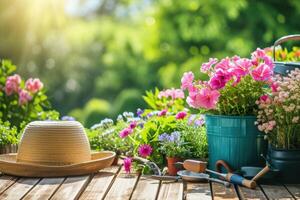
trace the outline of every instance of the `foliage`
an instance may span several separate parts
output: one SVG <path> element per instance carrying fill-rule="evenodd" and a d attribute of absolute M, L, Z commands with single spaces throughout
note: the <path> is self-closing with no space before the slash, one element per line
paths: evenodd
<path fill-rule="evenodd" d="M 209 78 L 208 80 L 195 80 L 193 72 L 185 72 L 181 80 L 182 88 L 187 90 L 189 94 L 187 98 L 187 102 L 192 108 L 199 109 L 203 113 L 212 113 L 222 115 L 253 115 L 256 107 L 256 101 L 264 92 L 270 84 L 273 73 L 273 69 L 274 65 L 270 57 L 266 55 L 264 51 L 258 48 L 251 56 L 251 59 L 235 56 L 231 58 L 227 57 L 219 61 L 215 58 L 211 58 L 208 63 L 203 63 L 201 67 L 201 71 L 208 74 Z"/>
<path fill-rule="evenodd" d="M 112 150 L 124 155 L 131 157 L 136 156 L 143 157 L 155 162 L 160 166 L 165 165 L 165 156 L 178 156 L 182 158 L 206 158 L 208 154 L 207 144 L 205 132 L 203 125 L 203 119 L 196 115 L 192 115 L 189 118 L 185 115 L 171 114 L 173 113 L 166 111 L 162 115 L 160 111 L 144 112 L 143 114 L 140 109 L 137 116 L 130 112 L 125 112 L 121 115 L 118 116 L 116 123 L 115 123 L 110 119 L 106 119 L 95 125 L 88 131 L 89 138 L 93 149 L 106 150 Z M 164 145 L 159 138 L 163 136 L 161 135 L 173 133 L 177 131 L 181 133 L 180 144 L 177 146 L 170 143 Z M 142 172 L 147 173 L 147 169 L 145 167 Z"/>
<path fill-rule="evenodd" d="M 50 109 L 50 104 L 43 88 L 43 84 L 37 79 L 28 79 L 26 82 L 22 80 L 20 76 L 14 73 L 17 67 L 8 60 L 0 60 L 1 64 L 0 69 L 0 117 L 2 121 L 9 121 L 12 126 L 16 126 L 18 130 L 22 129 L 21 124 L 27 123 L 33 120 L 58 119 L 58 113 L 55 111 L 46 111 Z"/>
<path fill-rule="evenodd" d="M 129 144 L 124 143 L 120 137 L 119 136 L 119 132 L 127 125 L 124 121 L 119 119 L 114 124 L 114 121 L 110 119 L 106 118 L 99 123 L 94 125 L 91 129 L 86 129 L 89 138 L 90 144 L 92 149 L 99 150 L 108 150 L 116 152 L 118 155 L 122 154 L 126 154 L 126 153 L 129 149 Z"/>
<path fill-rule="evenodd" d="M 40 77 L 49 89 L 54 107 L 64 114 L 75 108 L 82 108 L 92 98 L 102 98 L 112 103 L 125 88 L 134 88 L 141 92 L 155 87 L 162 88 L 179 87 L 180 74 L 190 70 L 199 72 L 198 67 L 210 57 L 220 58 L 237 54 L 245 57 L 258 46 L 262 47 L 269 46 L 278 38 L 285 35 L 299 32 L 300 20 L 290 20 L 300 18 L 300 1 L 295 0 L 287 1 L 274 1 L 229 0 L 215 1 L 199 0 L 181 1 L 175 0 L 123 1 L 76 1 L 47 1 L 27 0 L 1 0 L 0 5 L 0 29 L 5 31 L 0 32 L 0 56 L 10 58 L 22 67 L 18 69 L 18 73 L 25 77 L 33 76 Z M 127 110 L 124 106 L 116 105 L 121 102 L 116 101 L 112 107 Z M 109 110 L 118 114 L 124 111 Z"/>
<path fill-rule="evenodd" d="M 257 122 L 259 130 L 264 132 L 272 145 L 277 148 L 290 149 L 300 149 L 300 124 L 299 126 L 300 118 L 300 70 L 298 69 L 291 71 L 287 77 L 276 76 L 272 89 L 272 93 L 263 95 L 257 103 L 259 107 L 257 114 Z"/>
<path fill-rule="evenodd" d="M 9 144 L 17 144 L 18 142 L 18 136 L 19 136 L 17 127 L 11 125 L 8 121 L 4 122 L 0 121 L 0 146 L 3 146 Z"/>
<path fill-rule="evenodd" d="M 177 131 L 176 131 L 169 134 L 165 133 L 161 134 L 159 138 L 159 142 L 161 143 L 160 150 L 163 154 L 170 158 L 173 157 L 182 158 L 187 157 L 188 151 L 183 140 L 181 136 L 181 132 Z"/>
<path fill-rule="evenodd" d="M 291 48 L 293 49 L 290 52 L 287 48 L 283 48 L 280 46 L 275 48 L 275 57 L 276 61 L 282 61 L 295 62 L 299 62 L 300 60 L 300 48 L 295 46 Z M 273 47 L 269 47 L 264 49 L 266 53 L 270 56 L 273 56 Z"/>
<path fill-rule="evenodd" d="M 144 102 L 145 101 L 150 109 L 148 110 L 167 110 L 170 112 L 176 113 L 184 109 L 184 102 L 183 97 L 184 99 L 184 94 L 182 90 L 176 89 L 168 89 L 164 91 L 161 91 L 157 88 L 156 87 L 154 91 L 146 91 L 146 95 L 144 97 L 143 95 Z"/>

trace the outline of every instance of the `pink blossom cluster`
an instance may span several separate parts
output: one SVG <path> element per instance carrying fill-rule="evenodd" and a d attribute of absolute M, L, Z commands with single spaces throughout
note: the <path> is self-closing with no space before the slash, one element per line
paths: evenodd
<path fill-rule="evenodd" d="M 167 98 L 171 97 L 169 98 L 173 99 L 184 99 L 185 97 L 184 93 L 181 89 L 177 89 L 171 88 L 172 89 L 167 89 L 159 92 L 158 97 L 160 99 L 164 97 Z"/>
<path fill-rule="evenodd" d="M 124 138 L 131 134 L 131 132 L 132 134 L 137 125 L 137 123 L 138 122 L 134 121 L 130 123 L 128 127 L 125 128 L 119 132 L 119 136 L 122 138 Z"/>
<path fill-rule="evenodd" d="M 43 87 L 43 83 L 38 79 L 37 78 L 35 79 L 30 78 L 26 81 L 24 90 L 21 86 L 21 81 L 22 83 L 21 77 L 17 74 L 10 76 L 7 77 L 5 84 L 4 90 L 6 95 L 9 96 L 13 95 L 14 94 L 18 94 L 19 100 L 19 105 L 23 105 L 28 103 L 28 102 L 32 100 L 34 94 L 41 90 Z"/>
<path fill-rule="evenodd" d="M 290 129 L 291 126 L 296 126 L 299 124 L 300 108 L 300 70 L 296 68 L 293 72 L 292 70 L 287 77 L 282 77 L 278 75 L 274 77 L 272 87 L 272 93 L 270 94 L 262 95 L 260 99 L 256 101 L 259 109 L 257 113 L 257 121 L 258 129 L 263 132 L 268 133 L 281 129 L 285 132 Z"/>
<path fill-rule="evenodd" d="M 251 76 L 253 80 L 258 81 L 262 81 L 267 83 L 271 83 L 271 78 L 273 74 L 273 69 L 274 65 L 272 61 L 271 57 L 265 54 L 264 50 L 258 48 L 256 51 L 251 54 L 251 59 L 245 58 L 241 58 L 237 56 L 233 56 L 232 58 L 227 57 L 219 61 L 215 58 L 209 59 L 209 62 L 202 64 L 200 71 L 209 75 L 209 81 L 196 81 L 193 72 L 185 72 L 181 80 L 181 89 L 188 90 L 189 94 L 187 98 L 187 102 L 191 107 L 196 108 L 203 108 L 208 110 L 215 109 L 219 99 L 220 95 L 220 91 L 230 82 L 234 88 L 244 76 Z"/>

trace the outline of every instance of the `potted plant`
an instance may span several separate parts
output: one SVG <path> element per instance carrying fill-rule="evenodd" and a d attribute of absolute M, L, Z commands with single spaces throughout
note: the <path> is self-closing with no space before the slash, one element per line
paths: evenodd
<path fill-rule="evenodd" d="M 257 114 L 257 119 L 258 129 L 264 132 L 269 142 L 268 159 L 272 166 L 281 172 L 281 178 L 280 180 L 286 183 L 300 183 L 299 179 L 300 175 L 300 118 L 300 69 L 296 69 L 290 72 L 287 77 L 276 76 L 274 82 L 271 93 L 263 95 L 257 102 L 259 108 Z"/>
<path fill-rule="evenodd" d="M 184 143 L 181 138 L 181 133 L 177 131 L 175 131 L 170 134 L 166 133 L 164 133 L 159 136 L 159 140 L 161 144 L 161 145 L 160 149 L 163 154 L 166 155 L 168 171 L 168 174 L 173 176 L 177 175 L 177 173 L 178 169 L 173 165 L 177 162 L 182 161 L 185 156 L 188 152 L 188 151 L 185 147 Z"/>
<path fill-rule="evenodd" d="M 266 147 L 263 136 L 254 124 L 256 119 L 254 111 L 257 107 L 255 102 L 264 94 L 271 82 L 271 78 L 273 74 L 273 63 L 271 58 L 265 54 L 264 50 L 258 49 L 252 53 L 251 59 L 235 56 L 231 58 L 227 57 L 219 61 L 215 58 L 211 58 L 208 63 L 201 64 L 201 72 L 207 75 L 206 79 L 196 80 L 192 72 L 185 72 L 181 81 L 183 89 L 187 89 L 189 94 L 186 100 L 190 107 L 200 110 L 200 113 L 205 113 L 205 121 L 207 130 L 209 151 L 209 167 L 214 169 L 216 160 L 226 160 L 234 169 L 238 169 L 243 166 L 258 166 L 264 163 L 260 156 Z"/>

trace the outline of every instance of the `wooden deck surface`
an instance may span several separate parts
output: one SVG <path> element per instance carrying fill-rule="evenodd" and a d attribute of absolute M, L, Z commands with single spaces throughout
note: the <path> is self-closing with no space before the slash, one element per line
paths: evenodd
<path fill-rule="evenodd" d="M 272 185 L 259 185 L 256 190 L 252 190 L 242 187 L 232 187 L 228 189 L 222 185 L 214 183 L 195 183 L 169 182 L 154 180 L 146 176 L 141 176 L 137 173 L 133 173 L 129 175 L 124 172 L 121 166 L 113 166 L 106 169 L 104 169 L 95 175 L 58 178 L 19 178 L 6 175 L 0 176 L 0 199 L 9 199 L 13 200 L 22 199 L 45 199 L 70 200 L 74 199 L 91 200 L 95 199 L 118 200 L 153 200 L 157 199 L 162 200 L 179 200 L 184 199 L 189 200 L 224 199 L 228 200 L 233 199 L 248 199 L 252 200 L 267 199 L 276 199 L 280 200 L 293 199 L 300 199 L 300 185 L 284 185 L 280 184 Z"/>

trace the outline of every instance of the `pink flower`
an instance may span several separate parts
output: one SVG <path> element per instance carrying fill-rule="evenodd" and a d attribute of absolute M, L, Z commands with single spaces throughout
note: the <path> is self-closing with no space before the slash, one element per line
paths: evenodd
<path fill-rule="evenodd" d="M 278 84 L 275 82 L 274 81 L 271 85 L 272 92 L 277 92 L 278 90 Z"/>
<path fill-rule="evenodd" d="M 187 115 L 188 114 L 184 111 L 180 111 L 182 112 L 178 112 L 176 115 L 176 119 L 184 119 Z"/>
<path fill-rule="evenodd" d="M 216 90 L 211 90 L 207 88 L 202 88 L 198 93 L 190 95 L 187 99 L 187 102 L 191 107 L 196 108 L 202 108 L 211 109 L 215 109 L 220 93 Z"/>
<path fill-rule="evenodd" d="M 26 81 L 25 85 L 26 89 L 30 92 L 34 94 L 35 93 L 39 91 L 43 88 L 43 83 L 39 80 L 41 79 L 36 78 L 34 79 L 30 78 Z"/>
<path fill-rule="evenodd" d="M 164 97 L 166 98 L 171 97 L 173 99 L 178 99 L 178 98 L 182 99 L 186 96 L 184 96 L 184 92 L 180 89 L 176 89 L 172 88 L 170 89 L 164 90 L 159 92 L 158 97 L 160 99 Z"/>
<path fill-rule="evenodd" d="M 165 109 L 161 111 L 158 113 L 158 116 L 165 116 L 167 113 L 167 109 Z"/>
<path fill-rule="evenodd" d="M 121 131 L 120 131 L 119 135 L 121 138 L 125 138 L 126 137 L 134 131 L 130 128 L 126 128 L 124 129 Z"/>
<path fill-rule="evenodd" d="M 182 78 L 181 79 L 181 88 L 184 89 L 188 89 L 193 86 L 194 75 L 193 72 L 189 71 L 191 72 L 186 72 L 184 73 Z"/>
<path fill-rule="evenodd" d="M 134 121 L 132 122 L 131 122 L 129 126 L 131 128 L 129 129 L 133 129 L 137 126 L 137 122 L 135 121 Z"/>
<path fill-rule="evenodd" d="M 217 58 L 211 58 L 210 57 L 209 62 L 205 63 L 202 64 L 201 69 L 200 71 L 205 73 L 206 72 L 215 64 L 219 61 L 218 60 Z"/>
<path fill-rule="evenodd" d="M 124 169 L 126 173 L 130 173 L 131 172 L 132 158 L 128 157 L 123 160 Z"/>
<path fill-rule="evenodd" d="M 229 57 L 227 57 L 223 59 L 218 63 L 216 64 L 215 69 L 215 70 L 220 69 L 224 70 L 225 71 L 226 71 L 234 66 Z"/>
<path fill-rule="evenodd" d="M 239 78 L 244 76 L 248 74 L 249 73 L 249 69 L 252 65 L 251 60 L 244 58 L 240 59 L 239 59 L 235 61 L 235 66 L 236 67 L 232 68 L 232 72 L 235 76 Z"/>
<path fill-rule="evenodd" d="M 21 81 L 21 77 L 17 74 L 15 74 L 15 75 L 7 77 L 6 83 L 5 86 L 5 91 L 6 95 L 10 96 L 11 95 L 14 93 L 18 93 Z"/>
<path fill-rule="evenodd" d="M 268 95 L 264 95 L 260 97 L 260 100 L 266 102 L 269 98 L 269 96 Z"/>
<path fill-rule="evenodd" d="M 144 145 L 140 145 L 138 149 L 138 152 L 140 156 L 145 158 L 151 155 L 152 151 L 153 150 L 151 146 L 147 144 L 142 144 Z"/>
<path fill-rule="evenodd" d="M 167 97 L 167 95 L 166 91 L 160 91 L 158 95 L 159 100 L 160 99 L 164 97 L 168 98 Z"/>
<path fill-rule="evenodd" d="M 267 55 L 265 51 L 259 48 L 257 48 L 257 50 L 252 53 L 251 56 L 251 60 L 252 64 L 256 66 L 262 61 L 265 61 L 263 62 L 271 68 L 269 69 L 272 69 L 273 71 L 274 64 L 271 57 Z"/>
<path fill-rule="evenodd" d="M 269 78 L 271 78 L 273 74 L 273 70 L 267 65 L 263 63 L 260 63 L 256 68 L 252 70 L 251 74 L 254 80 L 259 81 L 267 81 L 271 79 Z"/>
<path fill-rule="evenodd" d="M 32 101 L 32 96 L 30 95 L 28 91 L 21 89 L 20 88 L 18 95 L 19 93 L 19 105 L 22 105 L 27 104 L 31 99 Z"/>
<path fill-rule="evenodd" d="M 209 82 L 210 87 L 215 90 L 223 88 L 230 79 L 231 78 L 231 74 L 227 72 L 226 72 L 222 69 L 217 69 L 215 75 L 213 76 Z"/>

